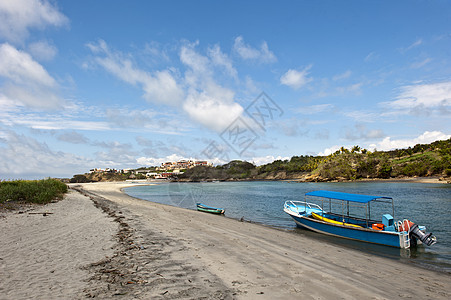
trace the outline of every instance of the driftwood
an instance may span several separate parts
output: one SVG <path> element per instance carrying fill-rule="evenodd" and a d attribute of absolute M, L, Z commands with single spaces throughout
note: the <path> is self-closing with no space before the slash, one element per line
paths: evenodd
<path fill-rule="evenodd" d="M 28 214 L 42 214 L 43 216 L 47 216 L 49 214 L 54 214 L 51 212 L 31 212 Z"/>

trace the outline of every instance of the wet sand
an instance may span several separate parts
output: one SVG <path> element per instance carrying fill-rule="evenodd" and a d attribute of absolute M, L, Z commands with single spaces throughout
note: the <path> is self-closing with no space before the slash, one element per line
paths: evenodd
<path fill-rule="evenodd" d="M 0 220 L 0 299 L 82 299 L 92 297 L 107 299 L 302 299 L 391 299 L 404 298 L 427 299 L 449 299 L 451 295 L 451 276 L 381 257 L 375 256 L 329 244 L 294 233 L 264 226 L 132 198 L 120 191 L 129 183 L 81 184 L 62 201 L 39 208 L 54 213 L 50 215 L 10 214 Z"/>

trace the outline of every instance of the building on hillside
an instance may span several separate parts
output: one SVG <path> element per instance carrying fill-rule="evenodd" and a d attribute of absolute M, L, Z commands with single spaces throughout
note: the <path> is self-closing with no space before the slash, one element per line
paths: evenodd
<path fill-rule="evenodd" d="M 184 160 L 179 160 L 181 161 L 173 162 L 168 162 L 162 163 L 158 170 L 162 171 L 166 171 L 178 169 L 187 169 L 192 168 L 196 166 L 211 166 L 214 164 L 207 162 L 209 161 L 204 161 Z"/>

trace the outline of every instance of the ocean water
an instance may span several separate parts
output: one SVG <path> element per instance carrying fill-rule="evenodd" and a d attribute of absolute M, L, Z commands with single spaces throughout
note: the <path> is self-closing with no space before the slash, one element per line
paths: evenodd
<path fill-rule="evenodd" d="M 430 269 L 451 273 L 451 186 L 446 184 L 405 183 L 387 182 L 309 183 L 295 183 L 279 181 L 261 181 L 257 182 L 175 183 L 160 183 L 153 185 L 136 186 L 123 190 L 129 195 L 140 199 L 196 210 L 196 201 L 207 205 L 226 209 L 225 217 L 241 219 L 287 230 L 293 230 L 298 234 L 308 236 L 314 239 L 402 261 L 408 263 L 414 263 Z M 332 237 L 297 228 L 290 216 L 283 212 L 283 205 L 286 200 L 304 201 L 304 194 L 315 190 L 326 190 L 391 197 L 394 199 L 395 211 L 395 221 L 404 219 L 408 219 L 417 224 L 426 226 L 428 232 L 432 232 L 437 238 L 437 243 L 429 247 L 421 245 L 411 249 L 399 249 Z M 380 219 L 383 213 L 392 213 L 390 204 L 384 211 L 372 207 L 371 214 L 372 219 Z"/>

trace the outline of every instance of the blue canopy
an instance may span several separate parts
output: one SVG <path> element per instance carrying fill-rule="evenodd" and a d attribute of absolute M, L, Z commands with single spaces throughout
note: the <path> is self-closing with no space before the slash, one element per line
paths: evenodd
<path fill-rule="evenodd" d="M 369 195 L 353 194 L 340 192 L 321 190 L 317 191 L 315 191 L 307 193 L 304 195 L 313 196 L 341 200 L 353 202 L 363 203 L 367 203 L 373 200 L 378 199 L 392 199 L 391 197 L 373 196 Z"/>

